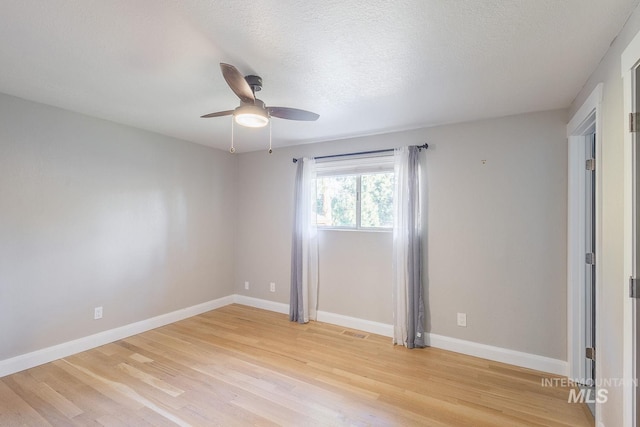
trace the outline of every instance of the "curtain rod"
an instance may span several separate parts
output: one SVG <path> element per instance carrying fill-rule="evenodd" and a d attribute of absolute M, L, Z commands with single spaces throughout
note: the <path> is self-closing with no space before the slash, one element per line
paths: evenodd
<path fill-rule="evenodd" d="M 396 149 L 383 149 L 379 150 L 368 151 L 349 153 L 314 157 L 315 160 L 320 159 L 340 157 L 370 154 L 374 154 L 394 151 Z M 418 149 L 427 149 L 429 144 L 425 143 L 425 144 L 417 146 Z M 298 159 L 293 157 L 293 163 L 297 163 Z"/>

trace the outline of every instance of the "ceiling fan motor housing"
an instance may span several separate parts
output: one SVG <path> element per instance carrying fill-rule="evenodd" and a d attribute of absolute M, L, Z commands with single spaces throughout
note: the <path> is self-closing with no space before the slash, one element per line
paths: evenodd
<path fill-rule="evenodd" d="M 260 76 L 252 75 L 248 75 L 244 77 L 254 93 L 260 91 L 262 87 L 262 79 Z"/>
<path fill-rule="evenodd" d="M 263 114 L 268 115 L 268 111 L 265 104 L 262 100 L 256 98 L 253 104 L 240 101 L 240 106 L 236 107 L 234 111 L 234 115 L 243 112 L 252 110 L 255 111 L 259 111 L 258 115 L 259 114 Z"/>

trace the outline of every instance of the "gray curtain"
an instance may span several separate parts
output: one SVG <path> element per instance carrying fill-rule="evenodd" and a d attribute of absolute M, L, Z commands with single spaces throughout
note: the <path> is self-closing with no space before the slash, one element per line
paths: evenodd
<path fill-rule="evenodd" d="M 407 245 L 407 274 L 407 348 L 425 347 L 425 340 L 424 319 L 425 315 L 422 280 L 422 244 L 420 199 L 419 150 L 417 146 L 410 146 L 409 151 L 407 168 L 408 180 L 408 212 L 407 224 L 408 228 Z"/>
<path fill-rule="evenodd" d="M 408 348 L 425 347 L 424 319 L 425 315 L 422 280 L 422 242 L 421 219 L 419 149 L 415 146 L 397 148 L 394 155 L 395 169 L 393 250 L 394 326 L 393 344 L 403 345 Z"/>

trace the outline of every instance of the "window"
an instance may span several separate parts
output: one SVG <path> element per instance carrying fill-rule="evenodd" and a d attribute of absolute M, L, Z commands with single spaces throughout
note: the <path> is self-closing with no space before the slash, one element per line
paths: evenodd
<path fill-rule="evenodd" d="M 319 228 L 369 229 L 389 229 L 393 227 L 393 199 L 394 183 L 393 156 L 382 157 L 353 159 L 317 163 L 316 198 L 316 222 Z"/>
<path fill-rule="evenodd" d="M 336 176 L 318 177 L 316 184 L 316 222 L 318 226 L 331 227 L 340 227 L 357 228 L 357 180 L 358 176 L 353 175 L 351 176 Z"/>

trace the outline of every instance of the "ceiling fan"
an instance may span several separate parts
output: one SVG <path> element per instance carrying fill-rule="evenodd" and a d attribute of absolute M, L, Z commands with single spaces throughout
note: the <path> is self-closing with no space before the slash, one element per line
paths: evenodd
<path fill-rule="evenodd" d="M 302 121 L 314 121 L 320 118 L 318 114 L 304 110 L 285 107 L 268 107 L 262 100 L 255 98 L 255 93 L 262 89 L 262 81 L 261 77 L 254 75 L 243 76 L 232 64 L 220 63 L 220 67 L 224 78 L 231 89 L 240 99 L 240 106 L 232 110 L 221 111 L 204 115 L 200 118 L 207 118 L 233 115 L 236 123 L 246 127 L 263 127 L 267 125 L 271 117 L 275 117 L 284 119 Z"/>

